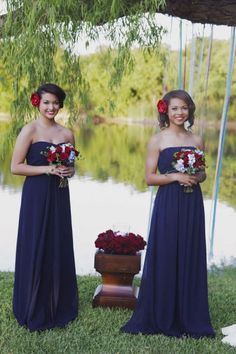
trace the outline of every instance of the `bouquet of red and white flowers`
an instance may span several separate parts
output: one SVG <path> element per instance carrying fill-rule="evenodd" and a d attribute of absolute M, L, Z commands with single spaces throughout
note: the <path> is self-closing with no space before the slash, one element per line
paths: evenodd
<path fill-rule="evenodd" d="M 137 251 L 143 250 L 146 245 L 146 241 L 144 241 L 143 237 L 130 232 L 130 233 L 123 234 L 118 231 L 108 230 L 99 234 L 95 242 L 95 246 L 106 253 L 110 254 L 129 255 L 135 255 Z"/>
<path fill-rule="evenodd" d="M 74 162 L 77 157 L 77 160 L 80 156 L 80 152 L 74 148 L 74 146 L 70 143 L 65 143 L 61 144 L 48 146 L 45 151 L 41 151 L 41 154 L 45 156 L 50 165 L 54 165 L 59 166 L 59 165 L 70 166 L 74 166 Z M 68 185 L 68 181 L 67 177 L 61 177 L 59 187 L 67 187 Z"/>
<path fill-rule="evenodd" d="M 196 149 L 183 148 L 179 151 L 174 153 L 173 156 L 174 161 L 172 162 L 172 166 L 178 171 L 182 173 L 187 173 L 193 175 L 204 170 L 206 166 L 205 163 L 205 156 L 203 151 L 202 150 Z M 192 192 L 194 188 L 190 187 L 184 187 L 184 192 Z"/>

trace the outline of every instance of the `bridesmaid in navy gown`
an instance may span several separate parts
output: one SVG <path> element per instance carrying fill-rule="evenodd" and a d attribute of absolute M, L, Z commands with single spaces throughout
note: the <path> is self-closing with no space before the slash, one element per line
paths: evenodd
<path fill-rule="evenodd" d="M 32 104 L 39 109 L 39 117 L 34 121 L 24 126 L 17 138 L 12 160 L 11 169 L 13 174 L 26 176 L 23 187 L 19 223 L 16 255 L 13 303 L 13 312 L 19 324 L 26 327 L 31 331 L 44 330 L 56 327 L 63 327 L 78 315 L 78 294 L 74 259 L 69 191 L 68 187 L 59 188 L 60 178 L 72 177 L 74 173 L 74 167 L 49 165 L 45 156 L 41 154 L 47 147 L 69 142 L 74 145 L 74 137 L 71 131 L 55 122 L 55 118 L 65 99 L 65 92 L 55 84 L 43 84 L 31 97 Z"/>
<path fill-rule="evenodd" d="M 190 128 L 194 121 L 195 105 L 188 93 L 182 90 L 169 91 L 158 103 L 159 121 L 161 132 L 152 137 L 149 143 L 146 164 L 146 184 L 159 186 L 154 205 L 147 250 L 141 282 L 140 291 L 135 310 L 131 318 L 121 329 L 124 332 L 135 334 L 139 333 L 148 334 L 162 334 L 175 337 L 190 336 L 197 338 L 205 336 L 214 336 L 214 331 L 211 324 L 208 305 L 207 275 L 204 210 L 201 189 L 199 184 L 205 180 L 206 175 L 203 171 L 193 175 L 173 171 L 173 154 L 183 148 L 204 149 L 202 139 L 185 127 L 187 122 Z M 184 187 L 192 187 L 193 191 L 189 193 L 184 192 Z M 155 174 L 158 168 L 160 174 Z"/>

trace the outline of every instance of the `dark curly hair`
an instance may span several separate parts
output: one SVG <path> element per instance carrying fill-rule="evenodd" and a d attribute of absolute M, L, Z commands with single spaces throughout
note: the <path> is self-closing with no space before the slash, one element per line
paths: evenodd
<path fill-rule="evenodd" d="M 189 111 L 189 115 L 188 120 L 189 124 L 188 128 L 192 127 L 194 123 L 194 114 L 196 107 L 191 97 L 186 91 L 182 90 L 173 90 L 167 93 L 166 93 L 162 99 L 162 100 L 166 102 L 167 106 L 169 106 L 170 101 L 172 98 L 176 98 L 180 99 L 184 101 L 188 107 Z M 169 122 L 169 118 L 167 113 L 159 113 L 159 117 L 158 119 L 160 128 L 162 129 L 166 127 L 169 127 L 170 123 Z"/>
<path fill-rule="evenodd" d="M 56 85 L 56 84 L 51 83 L 47 83 L 42 85 L 37 89 L 36 93 L 40 96 L 40 100 L 41 98 L 43 93 L 49 93 L 53 94 L 58 98 L 60 106 L 60 108 L 62 108 L 64 104 L 63 104 L 66 97 L 66 94 L 63 89 Z"/>

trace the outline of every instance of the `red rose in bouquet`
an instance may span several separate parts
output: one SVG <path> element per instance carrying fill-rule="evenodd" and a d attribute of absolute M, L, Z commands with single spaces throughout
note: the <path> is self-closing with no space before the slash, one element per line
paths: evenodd
<path fill-rule="evenodd" d="M 197 149 L 184 148 L 179 151 L 174 153 L 173 158 L 172 166 L 174 167 L 176 171 L 183 173 L 187 173 L 193 175 L 197 173 L 197 172 L 204 171 L 205 167 L 206 167 L 205 162 L 205 157 L 204 152 L 198 149 Z M 184 192 L 192 192 L 194 188 L 190 187 L 184 187 Z"/>
<path fill-rule="evenodd" d="M 52 145 L 46 148 L 46 150 L 41 152 L 41 154 L 45 156 L 49 164 L 69 166 L 73 166 L 74 164 L 75 159 L 80 157 L 80 153 L 79 151 L 75 149 L 73 145 L 69 143 L 63 143 L 65 144 L 60 144 L 56 146 Z M 68 179 L 65 177 L 61 177 L 59 187 L 67 187 L 68 185 Z"/>

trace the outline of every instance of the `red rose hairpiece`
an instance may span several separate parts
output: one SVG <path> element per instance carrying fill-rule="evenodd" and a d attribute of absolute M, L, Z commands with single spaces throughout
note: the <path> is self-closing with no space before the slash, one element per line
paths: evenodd
<path fill-rule="evenodd" d="M 38 92 L 37 94 L 36 92 L 32 94 L 31 97 L 31 102 L 34 107 L 38 107 L 40 103 L 40 95 L 39 97 Z"/>
<path fill-rule="evenodd" d="M 158 112 L 162 114 L 163 113 L 167 113 L 168 107 L 167 103 L 165 102 L 167 101 L 165 101 L 161 99 L 161 100 L 158 101 L 157 106 Z"/>

